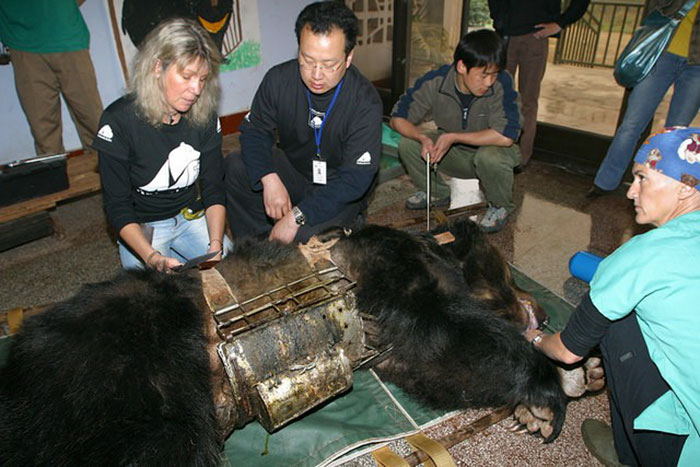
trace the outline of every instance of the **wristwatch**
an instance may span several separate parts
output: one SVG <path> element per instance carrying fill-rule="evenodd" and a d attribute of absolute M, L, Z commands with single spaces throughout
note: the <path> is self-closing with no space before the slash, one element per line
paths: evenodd
<path fill-rule="evenodd" d="M 302 226 L 305 224 L 305 217 L 301 210 L 296 206 L 295 205 L 292 209 L 292 213 L 295 221 L 297 225 Z"/>

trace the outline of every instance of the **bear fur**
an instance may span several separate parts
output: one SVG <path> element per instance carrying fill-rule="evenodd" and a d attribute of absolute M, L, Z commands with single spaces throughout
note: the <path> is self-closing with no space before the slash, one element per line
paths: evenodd
<path fill-rule="evenodd" d="M 506 263 L 473 222 L 458 222 L 449 229 L 456 241 L 440 246 L 431 235 L 414 235 L 380 226 L 369 226 L 340 240 L 332 250 L 333 260 L 358 280 L 356 292 L 359 310 L 377 317 L 381 344 L 393 346 L 391 357 L 380 365 L 382 375 L 431 406 L 450 409 L 523 405 L 549 409 L 552 413 L 551 432 L 544 442 L 550 442 L 558 436 L 564 423 L 567 399 L 561 387 L 557 370 L 548 358 L 531 347 L 521 334 L 527 323 L 526 315 L 517 305 L 517 290 L 511 282 Z"/>
<path fill-rule="evenodd" d="M 211 373 L 203 329 L 202 304 L 196 278 L 186 276 L 164 275 L 151 271 L 123 272 L 111 281 L 84 286 L 74 297 L 26 320 L 21 330 L 13 339 L 7 363 L 0 374 L 0 466 L 26 465 L 213 466 L 219 463 L 220 446 L 211 388 Z"/>
<path fill-rule="evenodd" d="M 0 375 L 0 465 L 218 465 L 222 438 L 216 418 L 205 319 L 209 319 L 199 279 L 191 273 L 166 275 L 151 271 L 124 272 L 111 281 L 85 286 L 76 296 L 28 319 L 13 340 L 9 358 Z M 378 369 L 400 387 L 434 407 L 451 409 L 522 404 L 549 409 L 553 415 L 550 441 L 557 437 L 564 422 L 566 403 L 555 368 L 547 358 L 532 349 L 521 334 L 527 320 L 517 303 L 517 294 L 509 278 L 505 262 L 471 221 L 451 226 L 456 242 L 441 246 L 429 235 L 416 235 L 373 225 L 346 236 L 341 230 L 328 231 L 322 238 L 339 240 L 331 249 L 332 260 L 355 280 L 359 312 L 377 317 L 380 346 L 394 346 L 390 356 Z M 244 240 L 218 268 L 230 283 L 284 282 L 310 267 L 296 247 L 256 240 Z"/>

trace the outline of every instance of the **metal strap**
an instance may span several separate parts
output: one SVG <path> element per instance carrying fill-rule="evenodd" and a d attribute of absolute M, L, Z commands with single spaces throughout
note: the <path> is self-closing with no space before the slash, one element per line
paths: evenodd
<path fill-rule="evenodd" d="M 427 158 L 426 163 L 426 193 L 427 197 L 426 204 L 426 231 L 430 231 L 430 206 L 431 202 L 430 177 L 430 171 L 431 167 L 430 158 L 430 153 L 426 154 Z"/>

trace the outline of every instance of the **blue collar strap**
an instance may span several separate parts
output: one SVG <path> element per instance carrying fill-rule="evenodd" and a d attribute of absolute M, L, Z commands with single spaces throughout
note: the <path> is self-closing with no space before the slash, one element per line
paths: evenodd
<path fill-rule="evenodd" d="M 335 92 L 328 108 L 325 113 L 324 117 L 319 127 L 314 126 L 313 128 L 315 139 L 316 146 L 317 150 L 316 155 L 319 159 L 322 159 L 320 149 L 323 128 L 329 116 L 338 96 L 344 80 L 344 77 L 339 83 L 336 88 Z M 312 111 L 312 107 L 310 93 L 308 89 L 306 89 L 307 98 L 310 112 Z"/>

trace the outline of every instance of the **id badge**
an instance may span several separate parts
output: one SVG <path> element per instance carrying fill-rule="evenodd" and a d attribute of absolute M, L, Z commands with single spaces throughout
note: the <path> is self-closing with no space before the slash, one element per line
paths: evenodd
<path fill-rule="evenodd" d="M 325 185 L 326 183 L 326 161 L 322 160 L 313 160 L 312 164 L 313 178 L 313 183 Z"/>

